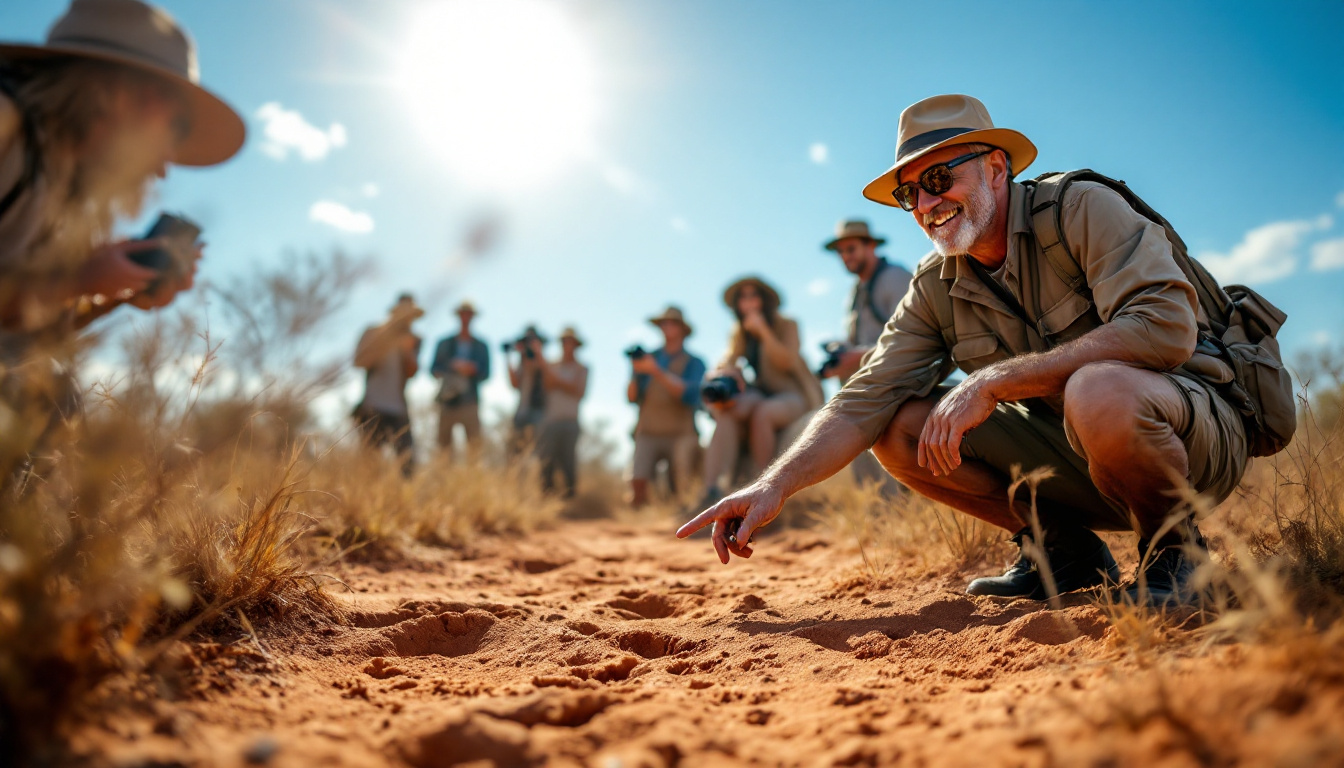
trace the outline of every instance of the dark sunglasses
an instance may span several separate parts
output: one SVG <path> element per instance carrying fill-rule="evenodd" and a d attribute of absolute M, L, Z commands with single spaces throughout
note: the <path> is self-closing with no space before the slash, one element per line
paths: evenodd
<path fill-rule="evenodd" d="M 929 167 L 918 177 L 918 185 L 909 181 L 896 187 L 892 194 L 898 204 L 904 211 L 912 211 L 917 207 L 919 199 L 919 188 L 936 197 L 951 189 L 955 182 L 952 169 L 973 159 L 996 151 L 991 149 L 963 155 L 947 162 Z"/>

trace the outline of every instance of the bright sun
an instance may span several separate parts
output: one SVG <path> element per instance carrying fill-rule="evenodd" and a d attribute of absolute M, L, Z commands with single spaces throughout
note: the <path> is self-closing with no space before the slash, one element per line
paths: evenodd
<path fill-rule="evenodd" d="M 556 5 L 540 0 L 450 0 L 427 5 L 414 21 L 401 79 L 418 127 L 450 169 L 472 184 L 510 190 L 534 186 L 592 150 L 597 104 L 596 72 L 591 59 L 572 23 Z"/>

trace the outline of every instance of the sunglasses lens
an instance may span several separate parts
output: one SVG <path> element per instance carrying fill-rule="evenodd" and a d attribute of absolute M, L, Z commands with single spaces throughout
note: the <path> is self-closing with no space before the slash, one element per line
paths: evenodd
<path fill-rule="evenodd" d="M 932 195 L 940 195 L 948 191 L 954 185 L 954 178 L 951 170 L 945 165 L 936 165 L 926 170 L 920 177 L 921 186 Z"/>
<path fill-rule="evenodd" d="M 906 183 L 897 187 L 893 192 L 893 196 L 902 209 L 908 211 L 912 211 L 917 206 L 918 200 L 918 189 L 914 184 Z"/>

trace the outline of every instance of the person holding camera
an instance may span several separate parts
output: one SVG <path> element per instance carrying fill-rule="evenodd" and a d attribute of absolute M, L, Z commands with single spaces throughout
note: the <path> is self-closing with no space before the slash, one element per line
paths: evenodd
<path fill-rule="evenodd" d="M 51 361 L 69 358 L 69 343 L 80 328 L 124 303 L 146 310 L 163 306 L 192 286 L 199 245 L 182 243 L 173 270 L 159 268 L 156 256 L 171 245 L 163 239 L 115 240 L 114 224 L 138 216 L 155 180 L 166 175 L 168 165 L 207 166 L 223 162 L 238 152 L 245 138 L 245 123 L 231 107 L 199 85 L 194 45 L 183 29 L 162 10 L 135 0 L 75 0 L 40 44 L 0 42 L 0 371 L 1 406 L 28 437 L 11 430 L 5 450 L 21 456 L 35 447 L 59 413 L 72 417 L 78 413 L 77 389 L 68 370 Z"/>
<path fill-rule="evenodd" d="M 354 365 L 366 371 L 366 388 L 364 397 L 356 407 L 353 414 L 365 440 L 372 447 L 392 446 L 405 476 L 409 476 L 414 469 L 413 449 L 414 445 L 405 390 L 407 382 L 417 373 L 421 338 L 412 332 L 411 323 L 424 315 L 410 294 L 402 293 L 390 311 L 388 319 L 382 324 L 368 328 L 362 335 L 356 348 Z"/>
<path fill-rule="evenodd" d="M 702 395 L 715 418 L 716 428 L 707 450 L 704 473 L 706 502 L 711 503 L 722 497 L 724 475 L 731 484 L 735 476 L 736 462 L 745 437 L 757 473 L 765 469 L 777 451 L 777 433 L 824 403 L 821 385 L 800 354 L 800 332 L 797 322 L 780 314 L 781 298 L 776 290 L 758 277 L 745 277 L 726 288 L 723 301 L 738 319 L 730 335 L 728 352 L 702 388 Z M 742 362 L 753 374 L 749 385 L 743 373 Z"/>
<path fill-rule="evenodd" d="M 832 352 L 833 364 L 824 365 L 820 372 L 822 378 L 837 378 L 842 384 L 858 371 L 864 358 L 876 345 L 887 322 L 905 295 L 913 278 L 910 272 L 878 255 L 876 249 L 886 241 L 871 234 L 868 223 L 863 220 L 851 219 L 838 222 L 834 238 L 824 244 L 823 248 L 838 255 L 846 269 L 857 278 L 847 302 L 847 336 L 844 344 Z M 876 483 L 882 486 L 887 496 L 895 496 L 901 485 L 885 471 L 870 450 L 857 455 L 850 468 L 858 483 Z"/>
<path fill-rule="evenodd" d="M 704 362 L 684 349 L 684 340 L 694 332 L 678 307 L 670 306 L 660 315 L 649 319 L 664 335 L 664 346 L 650 353 L 637 346 L 626 351 L 631 360 L 632 376 L 627 388 L 628 401 L 639 406 L 639 414 L 634 433 L 634 453 L 631 486 L 633 507 L 642 507 L 648 502 L 648 486 L 660 461 L 668 462 L 674 489 L 685 490 L 689 483 L 696 452 L 699 446 L 694 416 L 700 402 L 700 389 L 706 370 Z"/>
<path fill-rule="evenodd" d="M 536 448 L 541 464 L 543 491 L 550 492 L 555 489 L 554 476 L 557 471 L 562 474 L 565 486 L 563 494 L 566 499 L 575 496 L 577 481 L 577 445 L 580 434 L 578 415 L 580 401 L 585 396 L 589 370 L 575 358 L 577 350 L 583 343 L 573 327 L 567 327 L 561 333 L 562 357 L 558 362 L 549 362 L 541 353 L 540 345 L 536 345 L 535 356 L 541 377 L 541 384 L 545 391 L 545 403 Z"/>
<path fill-rule="evenodd" d="M 517 354 L 517 363 L 508 362 L 510 383 L 519 393 L 519 402 L 512 421 L 512 429 L 508 447 L 509 457 L 514 458 L 519 457 L 536 438 L 545 413 L 546 391 L 542 381 L 541 363 L 547 339 L 541 335 L 534 325 L 529 325 L 518 340 L 503 343 L 501 347 L 506 356 Z"/>
<path fill-rule="evenodd" d="M 877 254 L 877 250 L 886 240 L 872 235 L 866 220 L 852 219 L 837 223 L 835 237 L 824 244 L 823 248 L 838 255 L 847 271 L 857 278 L 847 301 L 847 334 L 845 347 L 834 364 L 823 371 L 823 378 L 838 378 L 842 383 L 857 372 L 865 355 L 875 346 L 887 322 L 906 293 L 913 276 L 909 271 Z"/>
<path fill-rule="evenodd" d="M 468 454 L 474 456 L 479 447 L 481 428 L 479 416 L 479 386 L 490 376 L 490 358 L 488 344 L 472 335 L 471 324 L 477 313 L 472 302 L 464 301 L 455 310 L 461 324 L 458 333 L 441 340 L 436 347 L 430 373 L 441 382 L 436 399 L 439 404 L 438 443 L 448 457 L 453 457 L 454 428 L 460 424 L 464 433 Z"/>

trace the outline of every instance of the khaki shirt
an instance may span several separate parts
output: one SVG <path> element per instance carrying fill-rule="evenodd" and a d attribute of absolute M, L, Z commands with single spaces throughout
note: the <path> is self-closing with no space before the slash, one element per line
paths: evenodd
<path fill-rule="evenodd" d="M 1092 299 L 1074 292 L 1054 271 L 1032 236 L 1029 211 L 1030 192 L 1020 184 L 1010 183 L 1007 250 L 1002 280 L 1037 326 L 1029 326 L 982 284 L 963 256 L 946 257 L 933 253 L 922 262 L 908 291 L 864 365 L 825 407 L 824 416 L 844 419 L 859 427 L 872 445 L 907 398 L 927 396 L 955 367 L 969 373 L 1016 356 L 1045 351 L 1107 324 L 1119 331 L 1142 366 L 1159 371 L 1172 369 L 1188 361 L 1195 347 L 1199 310 L 1195 292 L 1174 260 L 1163 228 L 1135 212 L 1118 194 L 1095 182 L 1076 182 L 1069 187 L 1062 202 L 1062 232 L 1088 283 Z M 951 301 L 951 329 L 944 328 L 936 308 Z M 1061 394 L 1044 401 L 1059 413 L 1063 410 Z"/>
<path fill-rule="evenodd" d="M 790 393 L 796 393 L 802 398 L 808 410 L 819 408 L 825 398 L 820 384 L 800 354 L 800 333 L 797 322 L 790 318 L 776 314 L 772 329 L 780 343 L 792 352 L 792 361 L 788 367 L 780 367 L 766 354 L 762 345 L 759 359 L 753 371 L 755 376 L 754 385 L 768 396 Z M 739 322 L 734 324 L 729 341 L 729 348 L 719 367 L 729 367 L 737 365 L 739 360 L 746 357 L 748 335 Z"/>

